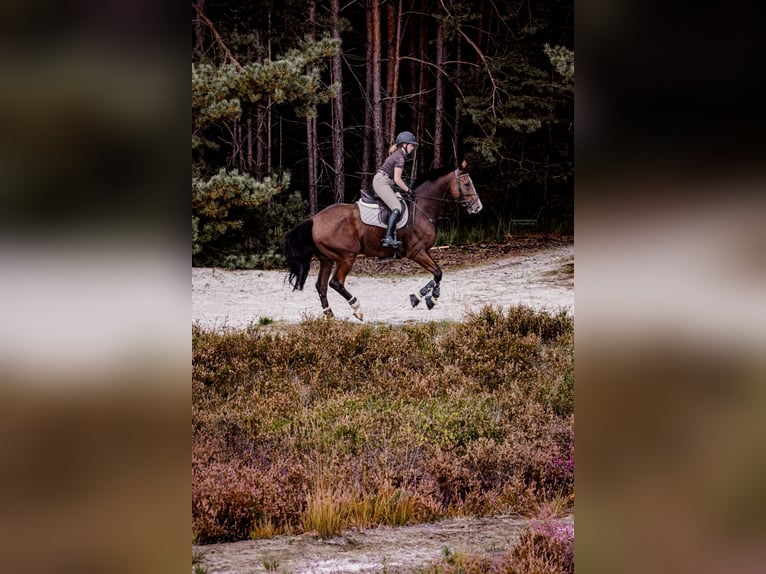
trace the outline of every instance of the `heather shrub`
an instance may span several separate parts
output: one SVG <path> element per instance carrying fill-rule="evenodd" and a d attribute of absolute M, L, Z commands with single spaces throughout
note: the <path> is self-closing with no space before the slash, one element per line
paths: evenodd
<path fill-rule="evenodd" d="M 297 325 L 254 324 L 242 331 L 192 329 L 193 528 L 202 541 L 237 539 L 293 531 L 311 530 L 330 535 L 347 526 L 396 525 L 462 514 L 532 512 L 543 500 L 572 500 L 574 447 L 572 320 L 564 314 L 550 315 L 521 307 L 505 311 L 488 307 L 461 323 L 430 323 L 397 327 L 311 319 Z"/>
<path fill-rule="evenodd" d="M 490 573 L 507 574 L 574 574 L 574 528 L 571 522 L 557 521 L 548 515 L 533 521 L 524 531 L 517 542 L 498 557 L 485 557 L 463 552 L 454 552 L 445 546 L 441 559 L 424 568 L 414 570 L 423 574 L 486 574 Z M 391 572 L 404 572 L 394 568 Z"/>
<path fill-rule="evenodd" d="M 264 453 L 246 452 L 232 444 L 226 445 L 223 440 L 195 437 L 192 446 L 192 529 L 200 543 L 216 541 L 245 539 L 251 536 L 251 531 L 260 527 L 273 528 L 273 533 L 278 533 L 289 529 L 301 519 L 303 494 L 307 480 L 304 467 L 288 457 L 266 457 Z"/>
<path fill-rule="evenodd" d="M 217 540 L 234 540 L 247 538 L 253 521 L 254 509 L 257 505 L 260 494 L 259 476 L 254 471 L 231 460 L 227 463 L 212 463 L 192 475 L 192 488 L 195 493 L 192 505 L 193 529 L 198 535 L 198 539 L 201 543 Z"/>
<path fill-rule="evenodd" d="M 554 574 L 574 574 L 574 527 L 572 523 L 555 521 L 550 517 L 543 517 L 532 522 L 522 535 L 519 541 L 511 552 L 510 561 L 510 572 L 522 574 L 524 573 L 543 572 Z"/>

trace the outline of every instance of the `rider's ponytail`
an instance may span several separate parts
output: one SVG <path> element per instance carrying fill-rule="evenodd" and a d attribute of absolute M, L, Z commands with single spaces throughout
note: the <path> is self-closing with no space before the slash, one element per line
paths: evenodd
<path fill-rule="evenodd" d="M 392 154 L 393 153 L 400 147 L 399 144 L 395 143 L 391 145 L 388 151 L 388 155 Z"/>

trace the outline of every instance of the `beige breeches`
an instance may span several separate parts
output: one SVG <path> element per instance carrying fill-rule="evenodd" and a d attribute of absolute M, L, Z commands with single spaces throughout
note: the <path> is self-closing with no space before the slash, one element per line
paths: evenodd
<path fill-rule="evenodd" d="M 393 190 L 393 180 L 387 176 L 380 172 L 377 172 L 373 179 L 372 183 L 373 189 L 377 195 L 381 198 L 388 207 L 393 210 L 397 209 L 401 210 L 401 205 L 400 201 Z"/>

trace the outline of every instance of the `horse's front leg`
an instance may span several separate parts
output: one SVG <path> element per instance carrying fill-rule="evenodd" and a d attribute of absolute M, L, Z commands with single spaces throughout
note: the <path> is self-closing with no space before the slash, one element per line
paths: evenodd
<path fill-rule="evenodd" d="M 357 298 L 350 293 L 345 287 L 345 279 L 353 264 L 355 258 L 349 261 L 345 260 L 341 262 L 336 263 L 336 271 L 329 283 L 330 286 L 345 298 L 353 310 L 353 315 L 362 322 L 363 318 L 363 313 L 360 308 L 360 304 Z"/>
<path fill-rule="evenodd" d="M 418 292 L 414 294 L 410 294 L 410 299 L 412 307 L 416 307 L 425 297 L 427 302 L 431 300 L 431 296 L 429 294 L 435 286 L 435 280 L 433 279 L 420 288 Z M 432 308 L 433 304 L 429 305 L 429 309 Z"/>
<path fill-rule="evenodd" d="M 440 268 L 426 252 L 422 252 L 417 256 L 412 259 L 433 274 L 433 278 L 420 289 L 417 294 L 410 294 L 410 300 L 412 307 L 417 306 L 421 300 L 425 299 L 428 310 L 433 308 L 440 294 L 440 282 L 442 278 L 442 272 Z"/>
<path fill-rule="evenodd" d="M 426 302 L 428 309 L 432 309 L 435 304 L 440 296 L 440 283 L 435 281 L 435 283 L 432 289 L 430 296 L 426 296 Z"/>

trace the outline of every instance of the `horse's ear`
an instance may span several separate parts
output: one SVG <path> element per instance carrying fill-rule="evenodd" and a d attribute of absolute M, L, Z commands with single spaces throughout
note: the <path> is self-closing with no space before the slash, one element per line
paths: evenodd
<path fill-rule="evenodd" d="M 464 159 L 461 165 L 461 169 L 464 170 L 466 169 L 467 165 L 466 159 L 465 161 Z"/>

